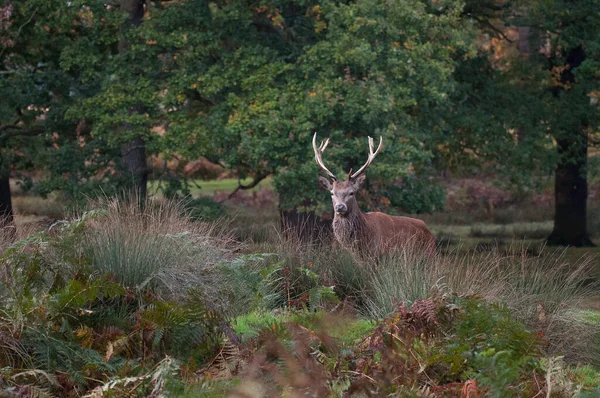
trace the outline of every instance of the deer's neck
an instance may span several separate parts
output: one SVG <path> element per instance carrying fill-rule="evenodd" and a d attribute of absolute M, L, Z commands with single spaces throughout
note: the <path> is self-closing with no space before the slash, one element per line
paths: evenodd
<path fill-rule="evenodd" d="M 361 240 L 362 236 L 365 232 L 365 221 L 362 214 L 358 209 L 344 216 L 342 216 L 335 214 L 333 222 L 333 230 L 336 240 L 344 247 L 348 249 L 354 249 L 358 248 L 358 244 Z"/>

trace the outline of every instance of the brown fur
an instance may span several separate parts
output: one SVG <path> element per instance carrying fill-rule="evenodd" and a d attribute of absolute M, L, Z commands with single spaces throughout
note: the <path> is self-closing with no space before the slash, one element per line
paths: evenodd
<path fill-rule="evenodd" d="M 332 200 L 335 211 L 336 206 L 345 206 L 347 210 L 343 212 L 336 211 L 333 222 L 333 231 L 336 239 L 342 247 L 352 251 L 357 251 L 364 255 L 377 257 L 388 252 L 408 247 L 422 250 L 428 254 L 432 254 L 435 250 L 435 238 L 423 221 L 414 218 L 393 216 L 379 212 L 367 213 L 361 213 L 356 200 L 356 192 L 364 180 L 364 174 L 353 180 L 348 179 L 342 182 L 336 181 L 332 183 L 324 177 L 320 177 L 321 185 L 332 193 Z"/>

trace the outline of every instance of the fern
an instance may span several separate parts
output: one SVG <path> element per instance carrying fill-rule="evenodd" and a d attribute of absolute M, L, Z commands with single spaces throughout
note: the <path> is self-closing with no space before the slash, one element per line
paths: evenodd
<path fill-rule="evenodd" d="M 167 384 L 177 373 L 179 369 L 179 363 L 168 356 L 155 365 L 150 372 L 134 377 L 114 378 L 90 391 L 84 398 L 94 398 L 105 395 L 112 396 L 136 396 L 132 394 L 144 394 L 143 396 L 158 398 L 166 398 L 165 389 Z"/>
<path fill-rule="evenodd" d="M 60 335 L 41 329 L 38 330 L 32 329 L 26 332 L 24 336 L 24 345 L 32 352 L 36 367 L 44 371 L 53 373 L 58 372 L 63 372 L 69 374 L 72 382 L 77 385 L 84 386 L 88 384 L 88 374 L 96 374 L 100 379 L 104 373 L 114 374 L 122 364 L 119 358 L 114 358 L 108 361 L 104 361 L 104 358 L 95 350 L 83 347 L 75 342 L 66 340 L 64 335 Z"/>

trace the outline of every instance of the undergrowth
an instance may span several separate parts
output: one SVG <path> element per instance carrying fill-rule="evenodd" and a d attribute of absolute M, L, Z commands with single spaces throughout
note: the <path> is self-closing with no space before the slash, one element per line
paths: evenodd
<path fill-rule="evenodd" d="M 0 254 L 0 396 L 89 397 L 115 396 L 144 397 L 176 396 L 354 396 L 444 397 L 448 396 L 495 397 L 573 396 L 597 393 L 600 327 L 596 311 L 580 312 L 579 303 L 595 295 L 598 287 L 589 277 L 594 259 L 584 258 L 577 261 L 536 248 L 518 247 L 484 253 L 440 250 L 428 258 L 409 248 L 379 259 L 364 258 L 318 242 L 306 243 L 283 234 L 276 242 L 264 243 L 262 252 L 250 253 L 247 246 L 236 241 L 225 224 L 196 221 L 180 203 L 147 204 L 142 210 L 129 201 L 110 200 L 96 203 L 93 209 L 19 240 L 4 238 Z"/>

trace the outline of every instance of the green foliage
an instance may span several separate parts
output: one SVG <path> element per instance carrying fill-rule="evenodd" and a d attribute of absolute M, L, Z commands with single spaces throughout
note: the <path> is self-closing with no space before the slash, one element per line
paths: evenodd
<path fill-rule="evenodd" d="M 388 187 L 385 193 L 389 199 L 391 207 L 397 207 L 401 209 L 406 213 L 414 214 L 429 213 L 442 210 L 444 205 L 444 199 L 445 195 L 443 189 L 433 181 L 416 177 L 415 175 L 409 175 L 404 179 L 401 186 L 395 186 Z"/>
<path fill-rule="evenodd" d="M 271 395 L 301 390 L 319 396 L 366 392 L 377 395 L 422 396 L 426 392 L 439 396 L 456 396 L 468 389 L 474 394 L 484 394 L 492 396 L 528 396 L 539 392 L 542 387 L 533 378 L 533 371 L 541 371 L 539 345 L 541 341 L 537 335 L 527 331 L 523 324 L 511 318 L 510 313 L 500 306 L 487 304 L 476 298 L 458 298 L 452 299 L 439 297 L 415 302 L 410 308 L 400 304 L 394 313 L 375 324 L 347 318 L 339 324 L 336 315 L 324 312 L 284 312 L 275 317 L 271 314 L 258 313 L 238 319 L 240 330 L 250 328 L 261 332 L 253 334 L 258 350 L 255 359 L 266 372 L 252 378 L 252 389 L 264 395 Z M 242 389 L 249 380 L 243 378 L 238 388 Z M 475 327 L 479 333 L 472 333 Z M 499 377 L 493 378 L 496 371 Z"/>
<path fill-rule="evenodd" d="M 429 129 L 428 120 L 454 90 L 453 71 L 460 59 L 471 53 L 473 32 L 469 24 L 461 18 L 461 3 L 449 2 L 434 10 L 425 2 L 403 1 L 392 6 L 380 0 L 361 0 L 349 3 L 331 2 L 278 1 L 265 7 L 237 2 L 218 4 L 193 0 L 176 2 L 166 7 L 156 2 L 138 27 L 125 29 L 127 16 L 119 7 L 75 1 L 67 3 L 30 0 L 20 3 L 9 26 L 11 32 L 31 17 L 18 40 L 36 37 L 36 48 L 44 52 L 13 67 L 20 72 L 39 62 L 46 62 L 61 79 L 49 74 L 70 95 L 54 98 L 52 124 L 42 126 L 43 133 L 58 131 L 60 146 L 50 146 L 39 163 L 47 165 L 54 178 L 38 186 L 41 193 L 58 188 L 73 195 L 102 184 L 110 194 L 127 176 L 105 173 L 111 163 L 118 165 L 120 145 L 138 135 L 143 138 L 149 155 L 160 154 L 165 158 L 196 159 L 200 154 L 226 165 L 242 178 L 272 175 L 283 207 L 314 206 L 323 198 L 314 182 L 316 170 L 311 164 L 309 138 L 316 129 L 336 142 L 329 155 L 331 164 L 347 169 L 365 161 L 367 133 L 384 136 L 387 148 L 371 171 L 372 181 L 380 185 L 406 173 L 409 165 L 421 169 L 431 160 L 431 147 L 421 147 Z M 7 93 L 26 82 L 12 73 L 2 76 L 9 85 Z M 165 127 L 167 133 L 161 136 L 154 127 Z M 9 47 L 16 57 L 22 46 Z M 45 46 L 60 31 L 55 45 Z M 131 112 L 134 106 L 144 112 Z"/>
<path fill-rule="evenodd" d="M 223 205 L 209 197 L 202 197 L 198 198 L 190 199 L 186 204 L 187 211 L 190 218 L 195 221 L 203 221 L 208 222 L 217 220 L 222 218 L 226 215 L 226 211 Z"/>
<path fill-rule="evenodd" d="M 318 396 L 368 389 L 380 393 L 419 396 L 426 391 L 453 396 L 468 387 L 493 396 L 521 396 L 540 391 L 531 377 L 541 380 L 547 375 L 554 391 L 576 391 L 577 383 L 567 383 L 570 374 L 585 385 L 581 393 L 593 391 L 586 380 L 595 377 L 591 369 L 577 376 L 567 367 L 547 366 L 541 359 L 541 346 L 553 354 L 564 350 L 570 361 L 585 357 L 578 352 L 583 349 L 568 337 L 584 337 L 587 351 L 598 327 L 593 314 L 584 318 L 579 311 L 569 317 L 571 303 L 585 296 L 586 264 L 570 269 L 566 279 L 556 264 L 549 269 L 543 257 L 528 259 L 524 254 L 469 258 L 449 255 L 424 259 L 406 252 L 374 264 L 345 257 L 344 253 L 288 239 L 267 254 L 233 255 L 228 236 L 183 217 L 182 206 L 135 208 L 124 202 L 108 202 L 76 219 L 55 224 L 50 231 L 36 234 L 2 251 L 3 266 L 14 265 L 1 286 L 0 359 L 7 362 L 0 385 L 1 389 L 38 389 L 57 396 L 73 393 L 102 392 L 107 395 L 147 396 L 153 392 L 171 396 L 245 388 L 246 379 L 239 375 L 251 363 L 262 367 L 263 373 L 252 380 L 263 396 L 270 391 L 312 391 Z M 116 274 L 93 272 L 94 252 L 89 250 L 90 239 L 127 226 L 132 234 L 169 237 L 180 252 L 158 275 L 160 283 L 132 287 Z M 347 314 L 356 310 L 372 313 L 376 322 Z M 451 295 L 480 293 L 485 298 L 502 304 L 492 304 L 477 298 Z M 543 331 L 543 335 L 531 333 L 524 323 Z M 540 324 L 539 303 L 548 321 Z M 17 376 L 25 368 L 35 373 Z M 375 313 L 376 299 L 382 306 Z"/>
<path fill-rule="evenodd" d="M 568 371 L 570 373 L 571 377 L 576 384 L 581 384 L 584 391 L 600 392 L 599 388 L 600 384 L 600 370 L 588 365 L 569 368 Z"/>
<path fill-rule="evenodd" d="M 216 268 L 232 243 L 225 234 L 218 232 L 212 225 L 193 222 L 183 216 L 182 206 L 170 204 L 157 208 L 149 206 L 142 211 L 132 204 L 113 201 L 85 213 L 79 218 L 54 224 L 48 232 L 37 233 L 3 250 L 0 256 L 5 273 L 0 289 L 2 299 L 0 329 L 3 344 L 0 348 L 0 358 L 11 366 L 10 376 L 18 373 L 15 369 L 26 368 L 61 376 L 58 383 L 51 385 L 43 379 L 22 378 L 14 388 L 44 388 L 61 396 L 76 391 L 81 392 L 95 388 L 121 389 L 134 380 L 140 384 L 140 396 L 159 388 L 150 368 L 164 357 L 171 357 L 178 362 L 201 364 L 213 355 L 220 344 L 224 325 L 218 297 L 212 296 L 212 284 L 218 285 Z M 128 279 L 127 268 L 143 265 L 130 245 L 135 234 L 145 237 L 147 241 L 176 248 L 151 275 L 132 272 L 133 277 L 144 276 L 139 285 Z M 92 242 L 119 245 L 117 256 L 125 268 L 108 272 L 96 265 L 105 259 L 102 251 L 92 250 Z M 161 283 L 145 283 L 149 277 L 159 279 Z M 135 239 L 133 249 L 143 244 Z M 155 257 L 164 252 L 154 250 Z M 146 251 L 153 250 L 148 246 L 143 246 Z M 184 264 L 182 257 L 191 261 Z"/>
<path fill-rule="evenodd" d="M 482 386 L 490 387 L 489 396 L 499 397 L 520 395 L 522 391 L 513 389 L 507 390 L 506 386 L 518 386 L 518 381 L 537 367 L 537 361 L 541 354 L 540 348 L 542 341 L 533 333 L 527 330 L 523 324 L 512 318 L 508 309 L 497 305 L 490 305 L 480 301 L 468 299 L 460 303 L 462 311 L 455 325 L 453 334 L 438 360 L 449 365 L 448 376 L 450 380 L 459 375 L 468 378 L 474 378 L 480 382 Z"/>
<path fill-rule="evenodd" d="M 262 331 L 274 331 L 281 330 L 284 322 L 289 321 L 289 314 L 285 312 L 279 316 L 276 315 L 272 312 L 261 310 L 257 310 L 237 317 L 232 321 L 232 326 L 236 333 L 243 339 L 249 339 L 256 338 Z"/>

